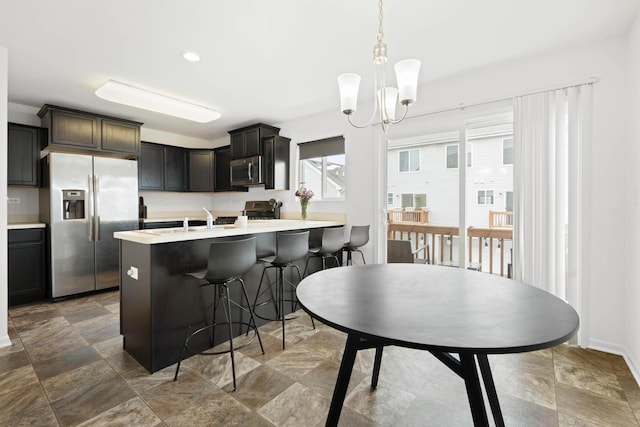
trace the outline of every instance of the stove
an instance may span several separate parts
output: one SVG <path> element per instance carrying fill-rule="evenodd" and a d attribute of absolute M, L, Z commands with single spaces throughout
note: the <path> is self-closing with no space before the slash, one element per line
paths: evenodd
<path fill-rule="evenodd" d="M 261 220 L 280 219 L 280 210 L 282 203 L 272 199 L 267 201 L 249 201 L 245 202 L 245 206 L 243 212 L 248 218 L 248 220 Z"/>
<path fill-rule="evenodd" d="M 273 199 L 266 201 L 249 201 L 245 202 L 245 206 L 242 214 L 247 216 L 249 221 L 254 220 L 265 220 L 280 219 L 280 210 L 282 203 Z M 215 225 L 234 224 L 237 219 L 237 216 L 218 216 L 215 220 Z"/>

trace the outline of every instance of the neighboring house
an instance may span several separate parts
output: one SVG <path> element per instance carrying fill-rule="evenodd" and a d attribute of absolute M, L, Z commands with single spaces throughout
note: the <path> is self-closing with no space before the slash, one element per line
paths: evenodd
<path fill-rule="evenodd" d="M 399 140 L 389 141 L 388 150 L 388 189 L 387 204 L 389 209 L 426 208 L 430 211 L 429 216 L 431 224 L 442 225 L 454 225 L 458 223 L 459 194 L 458 169 L 459 131 L 452 131 Z M 512 124 L 502 124 L 467 131 L 466 186 L 467 226 L 488 227 L 489 210 L 502 211 L 513 209 L 513 147 Z"/>

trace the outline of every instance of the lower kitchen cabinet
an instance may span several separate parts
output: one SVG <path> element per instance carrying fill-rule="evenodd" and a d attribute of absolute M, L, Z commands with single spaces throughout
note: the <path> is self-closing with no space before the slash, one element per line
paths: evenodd
<path fill-rule="evenodd" d="M 44 227 L 36 229 L 18 229 L 8 230 L 8 298 L 10 306 L 41 300 L 47 298 L 46 240 Z"/>

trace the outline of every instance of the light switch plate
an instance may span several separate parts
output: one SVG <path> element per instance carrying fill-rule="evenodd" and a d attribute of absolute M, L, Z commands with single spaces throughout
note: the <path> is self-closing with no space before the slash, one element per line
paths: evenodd
<path fill-rule="evenodd" d="M 21 203 L 21 199 L 18 197 L 8 197 L 7 200 L 8 204 L 19 204 Z"/>

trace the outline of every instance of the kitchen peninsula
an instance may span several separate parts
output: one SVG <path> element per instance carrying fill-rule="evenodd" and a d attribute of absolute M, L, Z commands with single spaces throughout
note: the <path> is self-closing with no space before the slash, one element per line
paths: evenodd
<path fill-rule="evenodd" d="M 241 228 L 233 225 L 215 226 L 211 230 L 203 226 L 191 227 L 186 231 L 182 228 L 127 231 L 113 233 L 120 242 L 121 310 L 120 315 L 124 349 L 151 373 L 177 362 L 188 325 L 192 322 L 193 304 L 195 292 L 199 292 L 200 282 L 187 274 L 206 269 L 210 244 L 215 239 L 233 236 L 256 235 L 258 257 L 274 253 L 277 231 L 310 230 L 310 243 L 319 242 L 323 228 L 344 225 L 338 221 L 251 220 L 247 227 Z M 244 277 L 250 300 L 255 297 L 263 266 L 258 262 Z M 197 310 L 193 322 L 196 327 L 206 322 L 201 310 Z M 232 300 L 240 301 L 240 287 L 231 286 L 230 291 Z M 232 316 L 236 319 L 240 316 L 247 316 L 243 310 L 232 310 Z M 206 339 L 200 344 L 203 349 L 209 346 Z"/>

